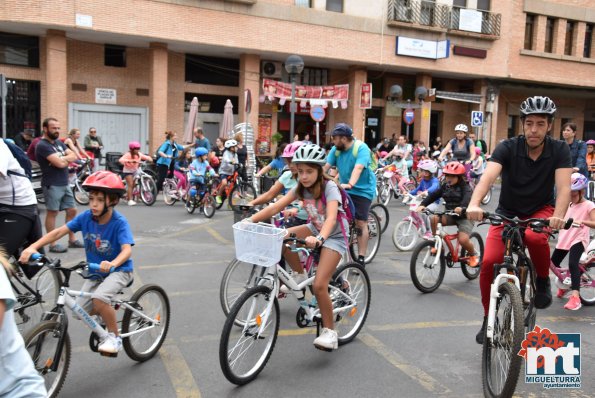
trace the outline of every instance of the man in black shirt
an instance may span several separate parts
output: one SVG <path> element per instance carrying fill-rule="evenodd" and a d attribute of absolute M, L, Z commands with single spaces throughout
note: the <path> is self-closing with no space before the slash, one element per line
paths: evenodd
<path fill-rule="evenodd" d="M 487 194 L 489 188 L 500 174 L 502 181 L 499 202 L 496 212 L 509 217 L 517 216 L 522 219 L 531 218 L 549 218 L 552 229 L 562 229 L 565 223 L 564 219 L 570 200 L 570 183 L 572 170 L 570 152 L 566 143 L 547 136 L 552 127 L 556 106 L 548 97 L 535 96 L 527 98 L 521 105 L 520 109 L 524 135 L 505 140 L 496 147 L 480 181 L 473 193 L 467 212 L 468 219 L 478 221 L 483 220 L 483 210 L 479 207 L 481 199 Z M 535 307 L 540 309 L 547 308 L 551 303 L 552 299 L 549 275 L 550 252 L 547 235 L 526 229 L 524 239 L 536 269 L 536 292 L 534 301 Z M 480 286 L 484 311 L 484 320 L 482 328 L 476 337 L 478 343 L 483 345 L 490 295 L 490 286 L 493 280 L 493 265 L 503 261 L 504 245 L 502 238 L 503 226 L 490 226 L 486 241 L 480 276 Z M 553 195 L 555 185 L 557 196 Z"/>

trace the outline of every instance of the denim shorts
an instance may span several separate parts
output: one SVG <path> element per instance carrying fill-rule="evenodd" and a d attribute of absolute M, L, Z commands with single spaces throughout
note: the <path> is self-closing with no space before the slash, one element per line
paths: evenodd
<path fill-rule="evenodd" d="M 350 194 L 350 197 L 354 205 L 355 209 L 355 213 L 354 218 L 361 221 L 367 221 L 368 219 L 369 211 L 372 201 L 366 197 Z"/>
<path fill-rule="evenodd" d="M 347 250 L 346 240 L 343 236 L 342 231 L 334 234 L 328 237 L 324 242 L 322 246 L 323 248 L 327 248 L 332 250 L 338 253 L 342 256 Z M 308 223 L 307 225 L 310 230 L 314 236 L 318 236 L 320 232 L 317 229 L 312 223 Z M 345 230 L 347 234 L 349 230 L 348 227 Z"/>
<path fill-rule="evenodd" d="M 63 186 L 46 186 L 42 187 L 43 192 L 46 203 L 46 209 L 52 211 L 61 211 L 72 208 L 76 208 L 74 197 L 71 187 L 68 184 Z"/>

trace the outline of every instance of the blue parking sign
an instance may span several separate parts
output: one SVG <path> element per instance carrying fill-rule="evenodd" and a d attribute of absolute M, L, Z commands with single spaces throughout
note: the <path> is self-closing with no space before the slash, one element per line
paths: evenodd
<path fill-rule="evenodd" d="M 483 124 L 483 112 L 479 111 L 472 111 L 471 118 L 471 126 L 474 127 L 481 127 Z"/>

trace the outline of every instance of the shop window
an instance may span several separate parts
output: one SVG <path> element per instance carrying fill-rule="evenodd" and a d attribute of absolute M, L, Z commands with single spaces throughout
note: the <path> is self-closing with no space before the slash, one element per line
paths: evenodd
<path fill-rule="evenodd" d="M 326 10 L 329 11 L 338 12 L 342 13 L 343 11 L 343 0 L 327 0 L 326 3 Z"/>
<path fill-rule="evenodd" d="M 477 0 L 477 8 L 478 10 L 489 11 L 490 9 L 490 0 Z"/>
<path fill-rule="evenodd" d="M 583 53 L 583 57 L 586 58 L 590 58 L 591 56 L 591 51 L 593 36 L 593 24 L 587 24 L 586 27 L 585 35 L 585 39 Z"/>
<path fill-rule="evenodd" d="M 546 31 L 544 51 L 548 53 L 552 53 L 553 49 L 554 31 L 554 22 L 555 22 L 553 18 L 547 18 L 546 23 Z"/>
<path fill-rule="evenodd" d="M 239 59 L 235 59 L 211 57 L 190 54 L 186 54 L 185 71 L 185 82 L 226 86 L 239 87 L 239 72 L 240 64 Z"/>
<path fill-rule="evenodd" d="M 121 67 L 126 67 L 126 47 L 117 45 L 105 44 L 104 51 L 104 66 Z"/>
<path fill-rule="evenodd" d="M 6 64 L 33 67 L 39 67 L 39 38 L 35 36 L 28 36 L 10 33 L 0 32 L 0 64 Z"/>
<path fill-rule="evenodd" d="M 564 54 L 567 55 L 572 55 L 573 49 L 574 39 L 573 41 L 575 26 L 575 22 L 571 21 L 568 21 L 566 25 L 565 45 L 564 50 Z"/>
<path fill-rule="evenodd" d="M 529 50 L 531 50 L 533 45 L 533 35 L 535 19 L 535 16 L 531 14 L 527 14 L 526 17 L 525 29 L 524 44 L 524 49 Z"/>
<path fill-rule="evenodd" d="M 297 84 L 306 85 L 317 86 L 328 85 L 328 69 L 316 68 L 310 68 L 306 67 L 301 74 L 297 77 L 296 82 Z M 289 76 L 283 71 L 283 82 L 290 82 Z"/>

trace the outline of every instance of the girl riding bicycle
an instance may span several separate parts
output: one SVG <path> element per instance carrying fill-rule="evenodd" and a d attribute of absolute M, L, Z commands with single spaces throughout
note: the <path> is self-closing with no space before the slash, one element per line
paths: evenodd
<path fill-rule="evenodd" d="M 422 178 L 419 185 L 416 188 L 409 192 L 410 195 L 418 195 L 421 197 L 425 197 L 439 190 L 440 186 L 440 181 L 433 175 L 437 172 L 438 168 L 435 162 L 431 160 L 424 160 L 418 164 L 418 169 Z M 424 239 L 432 239 L 432 234 L 430 231 L 430 220 L 426 215 L 422 215 L 426 225 L 426 231 L 424 235 Z M 437 200 L 427 206 L 430 210 L 436 211 L 440 202 L 438 198 Z M 410 200 L 411 196 L 407 195 L 406 197 Z"/>
<path fill-rule="evenodd" d="M 225 142 L 225 148 L 220 165 L 219 172 L 221 178 L 221 182 L 219 190 L 217 194 L 216 199 L 217 204 L 222 204 L 222 195 L 228 182 L 228 178 L 234 174 L 234 169 L 235 165 L 239 164 L 237 152 L 237 141 L 233 139 L 230 139 Z"/>
<path fill-rule="evenodd" d="M 187 192 L 188 188 L 188 183 L 187 174 L 189 170 L 189 167 L 192 162 L 192 147 L 186 147 L 182 152 L 175 162 L 174 167 L 174 175 L 177 180 L 177 184 L 176 188 L 178 193 L 180 197 L 183 197 L 183 192 Z"/>
<path fill-rule="evenodd" d="M 307 247 L 312 248 L 321 247 L 320 257 L 315 279 L 312 286 L 321 312 L 323 328 L 319 336 L 313 341 L 316 348 L 329 351 L 338 348 L 337 334 L 334 328 L 332 304 L 328 291 L 329 282 L 347 248 L 347 235 L 349 231 L 349 227 L 341 206 L 341 193 L 337 185 L 323 174 L 323 167 L 326 163 L 326 157 L 324 149 L 314 144 L 307 144 L 301 146 L 294 154 L 293 163 L 297 165 L 299 179 L 297 186 L 279 201 L 264 209 L 247 219 L 248 223 L 268 220 L 295 200 L 302 200 L 310 220 L 309 224 L 290 228 L 287 233 L 294 233 L 298 239 L 305 239 Z M 297 254 L 284 248 L 284 258 L 297 275 L 294 279 L 298 284 L 308 279 Z"/>
<path fill-rule="evenodd" d="M 195 150 L 196 158 L 189 167 L 189 182 L 191 187 L 190 192 L 191 197 L 195 196 L 197 192 L 201 198 L 204 194 L 205 188 L 205 176 L 208 171 L 211 176 L 216 176 L 216 173 L 207 160 L 208 151 L 205 147 L 200 147 Z"/>
<path fill-rule="evenodd" d="M 83 188 L 89 192 L 89 205 L 90 209 L 78 215 L 65 225 L 50 232 L 24 250 L 20 257 L 19 262 L 24 263 L 28 262 L 32 254 L 37 253 L 39 249 L 58 240 L 70 232 L 82 231 L 85 247 L 86 256 L 89 263 L 99 264 L 99 274 L 103 279 L 87 279 L 80 291 L 92 292 L 92 309 L 90 313 L 91 302 L 85 299 L 80 299 L 76 302 L 92 315 L 96 314 L 100 315 L 107 327 L 109 334 L 106 339 L 100 342 L 98 349 L 101 353 L 112 355 L 116 354 L 122 349 L 122 341 L 119 335 L 115 309 L 110 305 L 112 297 L 116 295 L 132 281 L 133 264 L 131 258 L 131 247 L 135 244 L 127 219 L 114 209 L 125 190 L 124 184 L 118 175 L 108 171 L 98 171 L 89 176 L 83 184 Z"/>
<path fill-rule="evenodd" d="M 567 230 L 561 230 L 559 234 L 558 242 L 551 258 L 552 263 L 558 268 L 568 253 L 569 255 L 569 268 L 571 276 L 571 295 L 564 308 L 570 310 L 578 310 L 582 306 L 579 292 L 581 273 L 579 269 L 579 262 L 581 255 L 589 245 L 589 228 L 595 228 L 595 204 L 584 197 L 585 191 L 588 184 L 587 178 L 583 175 L 579 173 L 573 173 L 571 177 L 571 199 L 572 201 L 566 214 L 566 218 L 573 218 L 575 222 L 581 224 L 581 228 L 571 228 Z M 566 289 L 558 289 L 557 298 L 563 298 L 569 290 Z"/>
<path fill-rule="evenodd" d="M 445 179 L 445 183 L 441 184 L 439 189 L 431 193 L 425 198 L 417 209 L 420 212 L 433 202 L 442 197 L 445 202 L 445 206 L 446 210 L 454 211 L 460 214 L 462 208 L 468 206 L 471 198 L 472 192 L 464 177 L 466 172 L 464 165 L 457 162 L 450 162 L 443 169 L 443 174 Z M 442 225 L 457 225 L 459 230 L 458 239 L 461 245 L 469 254 L 468 266 L 475 267 L 479 265 L 479 259 L 474 247 L 469 238 L 473 228 L 473 222 L 465 218 L 455 218 L 451 216 L 443 216 Z M 432 233 L 435 234 L 438 221 L 437 216 L 433 216 L 431 222 Z"/>
<path fill-rule="evenodd" d="M 129 142 L 129 152 L 125 153 L 118 161 L 123 165 L 123 175 L 127 184 L 127 193 L 126 195 L 127 203 L 130 207 L 137 204 L 132 197 L 134 182 L 134 177 L 140 166 L 140 162 L 143 161 L 152 162 L 152 158 L 150 156 L 142 154 L 140 151 L 140 143 L 136 141 Z"/>

